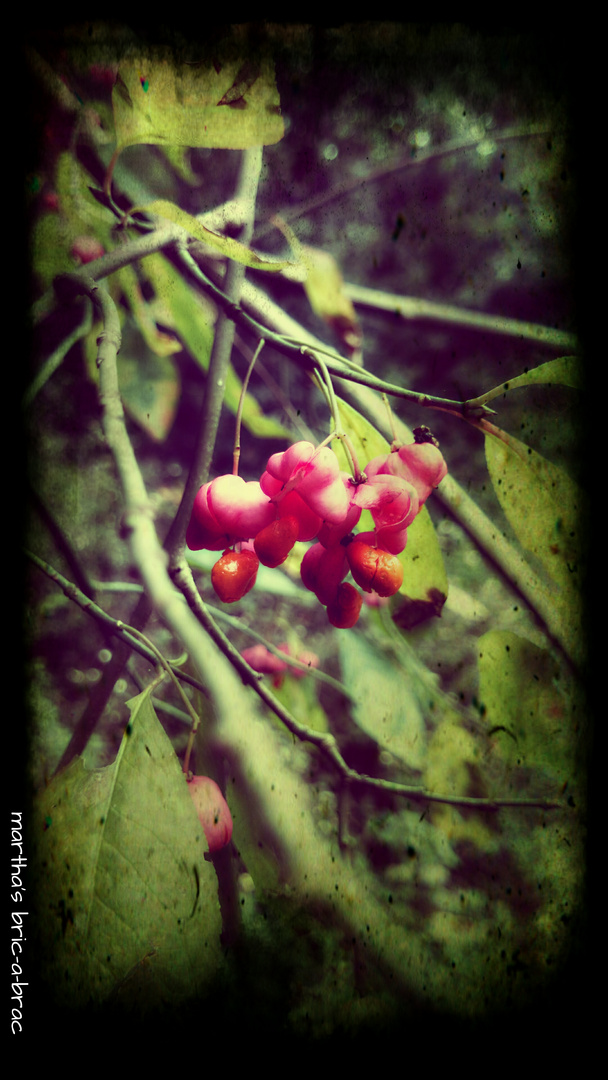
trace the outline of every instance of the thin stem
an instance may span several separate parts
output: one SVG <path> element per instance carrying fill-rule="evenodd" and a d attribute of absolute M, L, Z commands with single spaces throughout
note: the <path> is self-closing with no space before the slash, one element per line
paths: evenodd
<path fill-rule="evenodd" d="M 261 338 L 249 364 L 247 370 L 242 387 L 237 410 L 235 425 L 235 433 L 233 455 L 233 475 L 238 476 L 239 463 L 241 446 L 240 440 L 242 415 L 245 398 L 250 378 L 255 364 L 265 343 L 264 338 Z"/>
<path fill-rule="evenodd" d="M 73 583 L 66 578 L 47 562 L 29 550 L 25 550 L 25 555 L 63 591 L 65 595 L 85 612 L 127 645 L 129 650 L 136 652 L 149 662 L 155 665 L 158 658 L 156 650 L 145 636 L 138 633 L 137 628 L 111 616 Z M 206 693 L 204 684 L 167 660 L 172 676 L 190 685 L 201 693 Z"/>
<path fill-rule="evenodd" d="M 300 366 L 310 370 L 318 366 L 318 351 L 328 355 L 326 366 L 332 376 L 410 401 L 422 407 L 439 408 L 459 416 L 466 415 L 471 412 L 467 403 L 425 394 L 392 384 L 376 377 L 351 361 L 341 357 L 334 359 L 335 354 L 326 349 L 302 329 L 297 344 L 289 337 L 275 332 L 251 316 L 206 276 L 193 259 L 188 259 L 188 265 L 199 284 L 218 304 L 230 319 L 274 347 L 278 351 Z M 269 304 L 265 301 L 263 318 L 267 319 Z M 483 406 L 478 411 L 481 415 L 492 411 Z M 301 343 L 307 339 L 312 343 L 303 349 Z"/>
<path fill-rule="evenodd" d="M 397 442 L 397 436 L 395 427 L 395 423 L 389 400 L 387 394 L 382 394 L 382 398 L 386 409 L 388 422 L 391 431 L 392 437 L 391 443 L 393 444 Z"/>
<path fill-rule="evenodd" d="M 354 480 L 357 484 L 361 483 L 363 476 L 353 444 L 347 433 L 343 432 L 338 436 L 344 447 L 350 465 Z"/>
<path fill-rule="evenodd" d="M 22 402 L 23 409 L 29 408 L 36 396 L 58 368 L 73 345 L 88 333 L 92 324 L 90 304 L 85 303 L 82 308 L 82 318 L 76 326 L 45 361 L 26 390 Z"/>
<path fill-rule="evenodd" d="M 334 431 L 339 432 L 342 426 L 336 397 L 331 379 L 325 362 L 320 355 L 316 355 L 308 346 L 301 346 L 301 354 L 309 356 L 315 360 L 319 367 L 327 394 L 327 398 L 332 418 L 332 427 Z"/>
<path fill-rule="evenodd" d="M 213 618 L 265 645 L 267 649 L 291 667 L 305 672 L 313 679 L 323 682 L 332 687 L 349 700 L 353 696 L 345 685 L 322 670 L 311 667 L 284 653 L 261 634 L 240 619 L 217 607 L 206 604 L 207 610 Z M 143 591 L 141 585 L 129 582 L 105 582 L 95 581 L 94 586 L 99 591 L 122 592 Z M 176 667 L 175 674 L 197 689 L 202 690 L 202 684 Z M 104 621 L 115 625 L 116 621 L 98 608 Z M 49 576 L 54 577 L 61 585 L 60 575 L 55 570 Z M 73 596 L 77 603 L 81 603 L 77 597 Z M 141 652 L 149 659 L 147 653 Z M 91 615 L 96 613 L 91 609 Z"/>
<path fill-rule="evenodd" d="M 429 301 L 422 299 L 386 293 L 363 286 L 345 283 L 344 292 L 354 303 L 389 312 L 405 319 L 426 319 L 460 325 L 473 329 L 531 340 L 541 344 L 558 348 L 577 349 L 577 339 L 575 334 L 529 322 L 470 310 L 458 306 Z"/>
<path fill-rule="evenodd" d="M 117 624 L 118 628 L 122 629 L 123 627 L 146 644 L 155 656 L 157 661 L 171 678 L 176 689 L 185 705 L 193 724 L 197 727 L 200 722 L 200 718 L 192 706 L 177 678 L 172 664 L 168 661 L 157 647 L 143 632 L 132 627 L 125 627 L 123 623 L 119 620 Z"/>

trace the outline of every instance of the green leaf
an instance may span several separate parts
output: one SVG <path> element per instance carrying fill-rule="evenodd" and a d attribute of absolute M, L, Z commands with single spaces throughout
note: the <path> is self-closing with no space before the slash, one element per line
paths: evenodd
<path fill-rule="evenodd" d="M 220 235 L 208 229 L 199 220 L 168 200 L 156 200 L 147 205 L 135 208 L 130 213 L 143 213 L 164 218 L 182 227 L 192 236 L 204 243 L 220 251 L 224 256 L 249 267 L 260 270 L 275 272 L 283 270 L 291 264 L 287 261 L 269 261 L 259 256 L 245 245 L 230 237 Z"/>
<path fill-rule="evenodd" d="M 337 262 L 331 253 L 321 249 L 303 245 L 300 249 L 300 258 L 306 269 L 304 288 L 312 309 L 324 322 L 334 330 L 349 349 L 360 348 L 362 334 L 361 327 L 353 303 L 345 293 L 343 277 Z"/>
<path fill-rule="evenodd" d="M 404 630 L 411 630 L 429 617 L 440 615 L 448 593 L 448 581 L 443 558 L 436 531 L 426 506 L 423 506 L 408 530 L 406 549 L 398 556 L 404 568 L 404 581 L 395 599 L 393 615 L 395 622 Z"/>
<path fill-rule="evenodd" d="M 509 768 L 529 766 L 542 770 L 555 779 L 555 791 L 568 779 L 574 763 L 574 729 L 570 698 L 565 689 L 560 687 L 560 669 L 548 652 L 509 631 L 490 631 L 478 640 L 479 702 L 495 753 L 499 753 Z"/>
<path fill-rule="evenodd" d="M 43 977 L 58 1005 L 80 1005 L 110 1000 L 147 1006 L 182 1000 L 202 990 L 219 965 L 221 924 L 215 870 L 204 858 L 207 844 L 173 749 L 153 710 L 149 688 L 129 703 L 131 717 L 114 764 L 102 769 L 88 770 L 79 757 L 39 795 L 35 808 L 34 886 L 39 900 L 36 931 Z"/>
<path fill-rule="evenodd" d="M 131 58 L 121 63 L 112 96 L 112 102 L 118 149 L 140 143 L 236 149 L 277 143 L 284 135 L 284 127 L 272 61 L 264 56 L 248 61 L 242 57 L 220 53 L 211 60 L 179 65 L 172 59 Z"/>
<path fill-rule="evenodd" d="M 144 300 L 138 278 L 133 267 L 129 265 L 118 270 L 116 276 L 126 298 L 139 330 L 148 348 L 158 356 L 163 357 L 182 351 L 182 345 L 176 338 L 160 330 L 156 323 L 157 318 L 167 324 L 166 312 L 162 310 L 162 301 L 156 304 L 149 303 Z"/>
<path fill-rule="evenodd" d="M 131 416 L 155 441 L 162 442 L 170 432 L 177 411 L 181 390 L 180 374 L 170 356 L 160 355 L 150 350 L 133 321 L 129 319 L 122 332 L 122 347 L 117 359 L 117 368 L 120 392 L 124 407 Z"/>
<path fill-rule="evenodd" d="M 412 651 L 400 648 L 397 655 L 393 649 L 385 649 L 371 642 L 358 631 L 339 635 L 338 642 L 342 680 L 353 696 L 353 718 L 360 729 L 376 741 L 379 745 L 413 769 L 423 769 L 427 745 L 426 719 L 434 715 L 439 721 L 437 679 L 417 659 Z"/>
<path fill-rule="evenodd" d="M 588 514 L 584 492 L 564 471 L 509 434 L 508 443 L 488 433 L 485 438 L 486 459 L 493 486 L 505 515 L 523 547 L 536 557 L 553 580 L 570 596 L 580 586 L 583 574 L 584 532 Z"/>
<path fill-rule="evenodd" d="M 541 384 L 559 384 L 579 389 L 582 387 L 582 378 L 583 372 L 580 360 L 577 356 L 569 356 L 555 359 L 542 364 L 496 388 L 497 394 L 505 392 L 518 387 Z"/>
<path fill-rule="evenodd" d="M 536 558 L 550 579 L 550 600 L 553 618 L 552 629 L 570 656 L 578 662 L 584 652 L 582 628 L 582 595 L 586 577 L 585 534 L 589 515 L 586 497 L 576 483 L 562 470 L 510 435 L 507 443 L 489 434 L 485 438 L 486 458 L 491 479 L 502 509 L 522 546 Z"/>

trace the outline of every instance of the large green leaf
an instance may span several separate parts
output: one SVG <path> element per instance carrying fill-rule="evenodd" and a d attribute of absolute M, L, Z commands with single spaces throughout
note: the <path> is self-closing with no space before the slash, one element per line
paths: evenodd
<path fill-rule="evenodd" d="M 236 149 L 276 143 L 283 137 L 284 128 L 272 62 L 266 57 L 248 60 L 238 55 L 220 55 L 193 64 L 178 64 L 172 59 L 130 58 L 121 63 L 112 97 L 117 142 L 119 151 L 133 144 L 167 144 L 194 147 L 217 147 Z"/>
<path fill-rule="evenodd" d="M 510 631 L 491 631 L 481 637 L 478 642 L 479 700 L 495 753 L 499 753 L 507 765 L 509 782 L 522 778 L 517 769 L 533 768 L 552 778 L 555 785 L 554 795 L 571 778 L 574 765 L 574 729 L 571 693 L 561 684 L 559 667 L 547 651 Z"/>
<path fill-rule="evenodd" d="M 146 1006 L 179 1001 L 200 992 L 215 972 L 220 959 L 221 920 L 214 867 L 203 859 L 207 846 L 174 751 L 155 714 L 148 689 L 130 702 L 131 717 L 114 764 L 102 769 L 88 770 L 79 758 L 53 780 L 36 802 L 34 823 L 36 831 L 35 886 L 39 902 L 38 934 L 43 974 L 58 1004 L 82 1005 L 111 999 Z"/>
<path fill-rule="evenodd" d="M 580 584 L 582 572 L 583 546 L 587 509 L 584 493 L 565 471 L 552 463 L 518 440 L 509 435 L 508 443 L 488 433 L 485 438 L 486 459 L 493 486 L 503 510 L 521 544 L 536 557 L 553 580 L 563 588 Z"/>
<path fill-rule="evenodd" d="M 440 695 L 436 677 L 422 664 L 400 638 L 396 640 L 396 648 L 386 648 L 367 639 L 361 632 L 353 631 L 347 634 L 340 634 L 338 642 L 342 680 L 353 696 L 353 717 L 358 726 L 376 741 L 381 748 L 388 751 L 406 765 L 417 770 L 424 768 L 427 746 L 426 722 L 431 721 L 438 722 L 447 708 Z"/>

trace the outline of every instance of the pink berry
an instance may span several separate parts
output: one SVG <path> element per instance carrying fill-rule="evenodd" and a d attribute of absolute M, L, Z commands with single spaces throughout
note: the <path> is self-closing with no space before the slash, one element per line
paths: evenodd
<path fill-rule="evenodd" d="M 216 782 L 207 776 L 194 776 L 188 783 L 188 788 L 192 797 L 198 817 L 206 836 L 210 853 L 217 852 L 230 842 L 233 829 L 233 823 L 229 807 Z"/>
<path fill-rule="evenodd" d="M 86 264 L 99 258 L 105 254 L 105 250 L 99 241 L 94 237 L 85 235 L 79 237 L 73 242 L 71 250 L 72 257 L 80 263 Z"/>
<path fill-rule="evenodd" d="M 267 649 L 265 645 L 261 643 L 244 649 L 240 654 L 255 671 L 262 674 L 275 674 L 287 670 L 288 665 L 278 657 Z"/>

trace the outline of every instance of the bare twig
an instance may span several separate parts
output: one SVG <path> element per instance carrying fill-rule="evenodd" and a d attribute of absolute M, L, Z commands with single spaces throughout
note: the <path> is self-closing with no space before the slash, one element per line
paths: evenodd
<path fill-rule="evenodd" d="M 362 286 L 344 283 L 344 292 L 354 303 L 389 312 L 406 320 L 425 319 L 459 325 L 503 335 L 526 339 L 557 348 L 576 349 L 578 342 L 575 334 L 521 320 L 503 317 L 465 309 L 455 305 L 433 302 L 417 298 L 390 294 Z"/>
<path fill-rule="evenodd" d="M 25 550 L 26 556 L 43 572 L 62 589 L 65 595 L 110 632 L 153 665 L 157 664 L 158 658 L 156 649 L 148 644 L 139 631 L 122 621 L 114 618 L 47 562 L 29 550 Z M 206 690 L 201 681 L 190 675 L 178 666 L 163 658 L 174 676 L 204 694 Z"/>
<path fill-rule="evenodd" d="M 91 327 L 91 312 L 90 305 L 86 304 L 83 307 L 82 317 L 76 326 L 57 347 L 42 365 L 25 392 L 22 403 L 24 409 L 29 407 L 38 393 L 60 365 L 67 354 L 74 344 L 88 333 Z"/>

